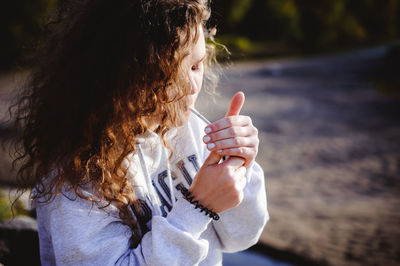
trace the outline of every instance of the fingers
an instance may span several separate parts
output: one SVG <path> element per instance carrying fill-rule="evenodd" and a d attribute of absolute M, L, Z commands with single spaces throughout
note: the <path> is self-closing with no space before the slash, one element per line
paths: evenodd
<path fill-rule="evenodd" d="M 242 191 L 245 187 L 247 183 L 246 174 L 246 169 L 243 165 L 242 167 L 239 167 L 236 171 L 236 173 L 239 179 L 236 186 L 238 190 Z"/>
<path fill-rule="evenodd" d="M 252 125 L 250 119 L 247 121 L 242 119 L 236 122 L 243 123 L 250 123 L 250 125 L 244 126 L 236 126 L 230 127 L 214 132 L 212 132 L 204 136 L 203 140 L 207 145 L 208 150 L 213 151 L 217 151 L 220 155 L 225 156 L 237 156 L 241 157 L 246 160 L 244 166 L 248 167 L 257 155 L 259 142 L 258 133 L 257 128 Z M 220 122 L 226 121 L 235 117 L 231 117 L 229 118 L 225 118 Z"/>
<path fill-rule="evenodd" d="M 243 92 L 237 92 L 233 97 L 229 108 L 225 116 L 234 116 L 239 115 L 241 109 L 243 105 L 245 100 L 245 96 Z"/>
<path fill-rule="evenodd" d="M 257 149 L 253 147 L 239 147 L 237 148 L 232 148 L 220 150 L 216 151 L 222 156 L 235 156 L 245 158 L 254 158 L 257 154 Z"/>
<path fill-rule="evenodd" d="M 206 165 L 211 165 L 218 164 L 222 157 L 221 155 L 220 155 L 216 152 L 211 152 L 207 158 L 204 163 Z"/>
<path fill-rule="evenodd" d="M 239 177 L 240 180 L 244 178 L 245 180 L 245 176 L 247 169 L 243 166 L 240 167 L 236 169 L 236 173 Z"/>
<path fill-rule="evenodd" d="M 226 149 L 243 147 L 243 148 L 247 147 L 251 147 L 254 148 L 258 146 L 259 142 L 258 137 L 256 136 L 253 136 L 249 137 L 237 137 L 226 139 L 220 140 L 213 142 L 211 142 L 207 144 L 207 148 L 211 151 L 216 151 Z"/>
<path fill-rule="evenodd" d="M 231 148 L 217 151 L 221 156 L 240 157 L 244 159 L 245 160 L 244 167 L 249 167 L 253 161 L 256 156 L 258 152 L 256 147 L 239 147 L 237 148 Z"/>
<path fill-rule="evenodd" d="M 225 166 L 230 167 L 236 170 L 241 167 L 242 167 L 245 162 L 246 161 L 242 158 L 238 157 L 230 157 L 230 158 L 224 161 L 221 165 L 221 166 Z"/>
<path fill-rule="evenodd" d="M 219 131 L 205 135 L 203 138 L 203 142 L 207 144 L 207 143 L 216 142 L 216 141 L 226 139 L 238 137 L 247 137 L 251 136 L 258 135 L 258 131 L 255 127 L 251 126 L 246 126 L 248 127 L 234 127 L 223 129 Z"/>
<path fill-rule="evenodd" d="M 210 150 L 219 150 L 228 148 L 241 147 L 246 147 L 251 145 L 251 139 L 243 137 L 237 137 L 235 138 L 225 139 L 211 143 L 207 144 L 207 148 Z"/>
<path fill-rule="evenodd" d="M 211 124 L 208 125 L 205 129 L 205 133 L 208 134 L 222 130 L 228 128 L 235 127 L 239 127 L 252 126 L 252 122 L 250 117 L 246 116 L 242 116 L 238 115 L 239 116 L 233 116 L 225 117 L 216 121 Z"/>

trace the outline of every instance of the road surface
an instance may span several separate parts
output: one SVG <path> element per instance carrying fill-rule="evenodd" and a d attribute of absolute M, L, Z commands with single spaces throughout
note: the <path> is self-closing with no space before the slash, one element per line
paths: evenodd
<path fill-rule="evenodd" d="M 202 94 L 196 107 L 211 120 L 216 120 L 224 115 L 235 92 L 241 90 L 247 95 L 242 114 L 250 115 L 260 131 L 260 147 L 258 159 L 266 174 L 268 203 L 271 219 L 261 237 L 261 242 L 273 247 L 313 259 L 316 263 L 338 265 L 396 265 L 400 260 L 400 100 L 384 92 L 396 93 L 391 90 L 397 86 L 397 94 L 400 90 L 398 75 L 399 63 L 391 57 L 392 50 L 385 46 L 337 55 L 295 59 L 270 60 L 261 62 L 241 63 L 226 69 L 218 91 L 221 95 L 214 104 L 206 94 Z"/>

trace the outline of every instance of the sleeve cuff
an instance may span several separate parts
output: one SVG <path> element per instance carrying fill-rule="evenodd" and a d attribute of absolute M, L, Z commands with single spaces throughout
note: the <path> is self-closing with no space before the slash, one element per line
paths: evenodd
<path fill-rule="evenodd" d="M 187 232 L 191 233 L 195 238 L 199 238 L 202 232 L 205 231 L 208 225 L 212 219 L 203 212 L 200 212 L 200 209 L 195 209 L 195 206 L 182 197 L 178 197 L 178 199 L 175 203 L 171 211 L 167 217 L 168 222 L 180 229 Z"/>

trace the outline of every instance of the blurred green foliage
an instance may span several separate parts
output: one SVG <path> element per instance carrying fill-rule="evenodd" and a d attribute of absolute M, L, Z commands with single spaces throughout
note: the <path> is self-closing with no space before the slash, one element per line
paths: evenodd
<path fill-rule="evenodd" d="M 294 52 L 299 53 L 309 53 L 322 52 L 385 42 L 399 38 L 400 28 L 400 0 L 254 0 L 212 0 L 212 6 L 213 14 L 211 24 L 217 24 L 220 40 L 235 52 L 238 51 L 244 54 L 257 53 L 270 56 L 276 53 Z M 19 0 L 17 1 L 5 1 L 0 10 L 0 31 L 2 38 L 0 45 L 0 67 L 11 67 L 31 47 L 33 42 L 40 32 L 40 26 L 61 0 Z M 278 42 L 282 48 L 277 47 Z"/>
<path fill-rule="evenodd" d="M 0 222 L 5 221 L 12 218 L 16 216 L 22 215 L 29 216 L 29 211 L 25 209 L 24 205 L 20 199 L 16 200 L 13 204 L 13 199 L 10 199 L 7 195 L 3 195 L 3 193 L 1 190 L 0 195 Z"/>
<path fill-rule="evenodd" d="M 4 221 L 12 217 L 12 214 L 11 210 L 10 205 L 7 198 L 3 197 L 0 197 L 0 221 Z"/>
<path fill-rule="evenodd" d="M 240 36 L 256 42 L 279 42 L 293 51 L 311 53 L 328 51 L 351 47 L 381 43 L 398 39 L 400 34 L 400 0 L 389 0 L 385 1 L 377 0 L 256 0 L 234 1 L 214 0 L 213 5 L 214 19 L 212 23 L 217 25 L 219 34 L 230 36 L 230 43 L 235 42 L 233 36 Z M 232 47 L 228 42 L 228 48 Z"/>

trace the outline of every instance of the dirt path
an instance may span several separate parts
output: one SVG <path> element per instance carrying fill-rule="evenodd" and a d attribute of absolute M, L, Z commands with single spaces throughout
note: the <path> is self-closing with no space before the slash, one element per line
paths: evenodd
<path fill-rule="evenodd" d="M 261 143 L 258 159 L 267 177 L 268 206 L 271 218 L 260 241 L 273 247 L 294 252 L 316 260 L 322 264 L 343 265 L 400 265 L 400 101 L 380 94 L 376 89 L 372 78 L 386 72 L 389 48 L 381 47 L 342 55 L 291 60 L 281 60 L 242 64 L 227 70 L 219 91 L 222 97 L 217 97 L 218 104 L 213 104 L 202 95 L 197 105 L 198 109 L 213 121 L 223 115 L 233 94 L 240 89 L 246 93 L 246 102 L 242 113 L 251 115 L 254 123 L 260 130 Z"/>

